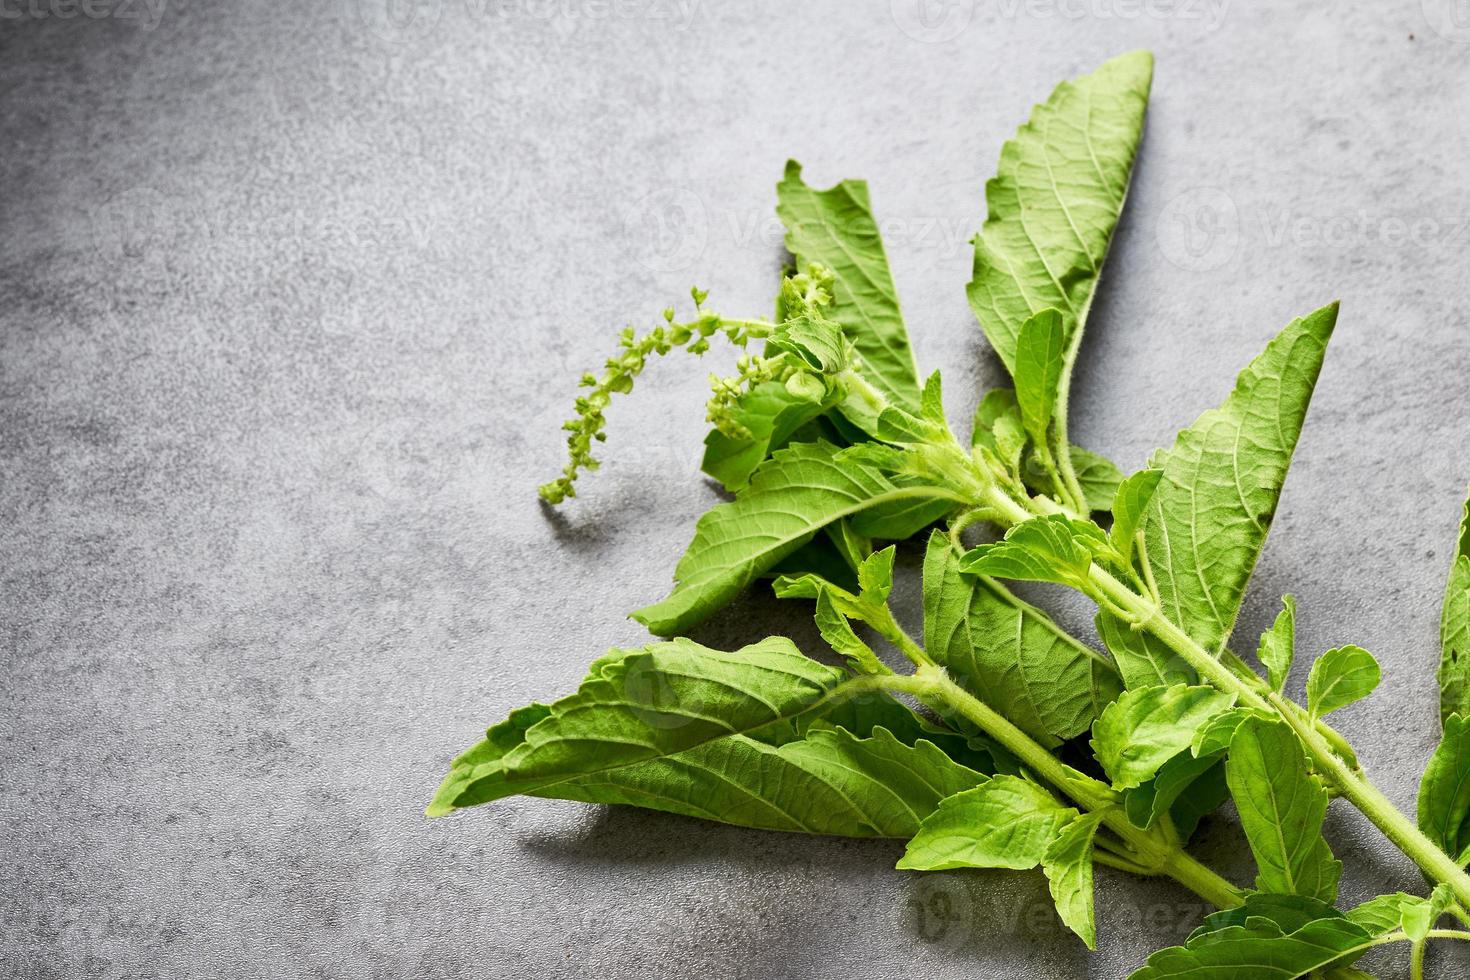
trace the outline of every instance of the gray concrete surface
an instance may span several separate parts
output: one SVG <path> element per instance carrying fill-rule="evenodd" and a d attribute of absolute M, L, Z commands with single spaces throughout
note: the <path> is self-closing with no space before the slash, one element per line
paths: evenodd
<path fill-rule="evenodd" d="M 1181 889 L 1101 872 L 1098 954 L 1059 932 L 1036 874 L 909 875 L 892 870 L 900 845 L 767 835 L 639 811 L 520 799 L 429 824 L 420 811 L 451 755 L 514 705 L 568 690 L 599 651 L 643 635 L 623 614 L 662 593 L 694 519 L 715 497 L 697 474 L 705 366 L 666 364 L 614 414 L 605 470 L 555 519 L 538 508 L 533 487 L 556 471 L 575 374 L 599 362 L 624 322 L 646 323 L 696 282 L 725 310 L 765 313 L 781 262 L 772 187 L 789 155 L 820 183 L 857 175 L 870 181 L 922 366 L 942 366 L 957 420 L 999 376 L 964 303 L 968 248 L 1000 144 L 1053 83 L 1134 46 L 1157 51 L 1155 95 L 1140 165 L 1077 381 L 1075 435 L 1131 468 L 1228 389 L 1235 371 L 1290 317 L 1341 296 L 1344 315 L 1241 631 L 1259 631 L 1285 589 L 1299 596 L 1307 651 L 1351 640 L 1373 649 L 1389 669 L 1382 689 L 1340 717 L 1388 794 L 1406 808 L 1434 740 L 1437 603 L 1470 460 L 1466 397 L 1470 16 L 1449 0 L 1351 5 L 1214 0 L 673 4 L 642 0 L 412 0 L 386 16 L 382 0 L 284 4 L 8 0 L 0 6 L 0 783 L 0 971 L 6 978 L 271 977 L 1116 977 L 1189 928 L 1199 909 Z M 1420 886 L 1416 874 L 1355 813 L 1334 806 L 1329 831 L 1347 867 L 1345 899 Z M 717 645 L 805 627 L 802 613 L 756 596 L 699 633 Z M 1228 815 L 1207 824 L 1198 853 L 1243 878 L 1242 840 Z M 1440 976 L 1464 976 L 1470 963 L 1439 957 Z"/>

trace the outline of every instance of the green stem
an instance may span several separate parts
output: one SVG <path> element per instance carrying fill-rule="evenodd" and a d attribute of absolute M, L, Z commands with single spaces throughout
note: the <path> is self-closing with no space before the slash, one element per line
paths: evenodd
<path fill-rule="evenodd" d="M 922 666 L 915 675 L 886 678 L 887 686 L 927 701 L 937 699 L 981 728 L 1037 774 L 1087 810 L 1101 812 L 1103 824 L 1126 843 L 1140 860 L 1129 864 L 1147 873 L 1166 874 L 1218 907 L 1227 908 L 1241 904 L 1241 892 L 1229 882 L 1182 851 L 1181 847 L 1162 841 L 1159 836 L 1136 828 L 1117 805 L 1117 795 L 1107 784 L 1067 766 L 1018 727 L 950 679 L 941 667 Z"/>
<path fill-rule="evenodd" d="M 1470 902 L 1470 877 L 1458 864 L 1435 845 L 1370 782 L 1351 770 L 1318 733 L 1302 721 L 1298 714 L 1285 708 L 1281 696 L 1272 694 L 1272 704 L 1293 729 L 1314 758 L 1314 764 L 1325 777 L 1337 785 L 1342 795 L 1350 801 L 1396 845 L 1435 881 L 1449 884 L 1460 904 Z"/>
<path fill-rule="evenodd" d="M 889 686 L 927 701 L 937 699 L 985 731 L 1037 774 L 1058 787 L 1066 788 L 1068 795 L 1089 809 L 1101 809 L 1115 802 L 1111 788 L 1102 782 L 1068 767 L 1008 719 L 958 685 L 939 667 L 923 666 L 913 675 L 889 678 Z"/>
<path fill-rule="evenodd" d="M 1151 870 L 1111 850 L 1105 850 L 1098 846 L 1093 851 L 1093 862 L 1141 876 L 1148 876 L 1152 874 Z"/>
<path fill-rule="evenodd" d="M 1279 715 L 1292 727 L 1313 759 L 1314 767 L 1434 881 L 1449 884 L 1460 904 L 1470 906 L 1470 875 L 1431 841 L 1370 782 L 1343 760 L 1333 743 L 1347 744 L 1335 731 L 1329 737 L 1320 730 L 1327 727 L 1307 719 L 1299 708 L 1275 694 L 1261 695 L 1256 686 L 1236 675 L 1168 618 L 1152 600 L 1139 595 L 1096 564 L 1089 571 L 1090 582 L 1102 597 L 1125 610 L 1133 619 L 1182 657 L 1204 679 L 1223 692 L 1235 694 L 1239 703 Z M 1020 523 L 1034 514 L 995 488 L 985 499 L 1000 514 Z M 1043 499 L 1033 501 L 1034 510 L 1054 513 L 1055 504 Z"/>
<path fill-rule="evenodd" d="M 1075 509 L 1082 515 L 1088 514 L 1090 509 L 1071 460 L 1071 455 L 1067 419 L 1070 388 L 1073 365 L 1075 361 L 1076 345 L 1080 343 L 1083 323 L 1086 317 L 1085 308 L 1076 327 L 1072 346 L 1064 360 L 1063 371 L 1058 384 L 1058 397 L 1054 412 L 1054 429 L 1057 439 L 1056 463 L 1068 496 L 1072 498 Z"/>
<path fill-rule="evenodd" d="M 1424 980 L 1424 959 L 1427 940 L 1418 940 L 1413 943 L 1411 951 L 1410 974 L 1411 980 Z"/>
<path fill-rule="evenodd" d="M 1094 566 L 1092 580 L 1105 594 L 1137 617 L 1141 624 L 1189 663 L 1201 676 L 1222 691 L 1235 694 L 1241 703 L 1277 714 L 1293 728 L 1313 760 L 1314 768 L 1435 881 L 1449 884 L 1461 904 L 1470 900 L 1470 875 L 1423 834 L 1375 786 L 1347 764 L 1328 738 L 1324 737 L 1299 708 L 1274 693 L 1262 697 L 1254 688 L 1212 657 L 1149 601 L 1139 597 L 1102 569 Z"/>

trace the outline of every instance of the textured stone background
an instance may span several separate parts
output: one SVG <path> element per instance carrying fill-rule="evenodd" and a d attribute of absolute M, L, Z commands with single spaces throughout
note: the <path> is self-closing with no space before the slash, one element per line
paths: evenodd
<path fill-rule="evenodd" d="M 922 366 L 943 366 L 957 420 L 999 376 L 964 303 L 968 248 L 1001 142 L 1055 82 L 1138 45 L 1159 55 L 1148 136 L 1076 383 L 1074 435 L 1131 468 L 1228 389 L 1234 374 L 1288 318 L 1341 296 L 1344 315 L 1240 632 L 1266 625 L 1284 589 L 1299 596 L 1307 652 L 1350 640 L 1373 649 L 1389 669 L 1382 689 L 1340 716 L 1384 789 L 1406 808 L 1434 740 L 1437 602 L 1470 463 L 1466 408 L 1470 12 L 1448 0 L 1350 5 L 1146 0 L 721 4 L 708 0 L 407 0 L 387 19 L 382 0 L 298 4 L 99 0 L 81 17 L 63 0 L 8 0 L 0 9 L 0 730 L 0 959 L 5 977 L 1117 977 L 1190 927 L 1199 909 L 1181 889 L 1100 872 L 1100 953 L 1059 932 L 1037 874 L 909 875 L 891 870 L 901 845 L 768 835 L 631 810 L 519 799 L 429 824 L 420 811 L 451 755 L 514 705 L 571 689 L 594 654 L 643 635 L 623 614 L 662 594 L 694 519 L 715 497 L 697 473 L 704 374 L 712 365 L 664 364 L 615 412 L 605 468 L 555 517 L 538 507 L 533 487 L 555 471 L 576 373 L 600 362 L 624 322 L 646 323 L 696 282 L 726 311 L 767 312 L 781 260 L 772 186 L 791 155 L 822 185 L 850 175 L 869 179 Z M 1334 806 L 1330 836 L 1348 867 L 1346 900 L 1420 883 L 1355 812 Z M 804 612 L 754 596 L 698 635 L 728 645 L 783 629 L 808 638 Z M 1198 852 L 1245 880 L 1238 828 L 1224 815 L 1208 823 Z"/>

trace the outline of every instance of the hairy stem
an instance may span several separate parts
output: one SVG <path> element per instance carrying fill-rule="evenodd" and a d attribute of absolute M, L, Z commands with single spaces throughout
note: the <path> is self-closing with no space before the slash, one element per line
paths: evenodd
<path fill-rule="evenodd" d="M 1248 682 L 1219 661 L 1165 615 L 1154 600 L 1140 595 L 1096 564 L 1089 571 L 1090 582 L 1102 597 L 1123 610 L 1137 623 L 1167 645 L 1208 682 L 1223 692 L 1235 694 L 1239 703 L 1278 715 L 1296 732 L 1317 769 L 1337 792 L 1355 806 L 1434 881 L 1448 884 L 1461 904 L 1470 906 L 1470 875 L 1430 840 L 1368 780 L 1345 762 L 1335 745 L 1347 746 L 1347 758 L 1356 758 L 1344 739 L 1323 722 L 1310 720 L 1299 707 L 1274 694 L 1261 695 L 1257 685 Z M 1000 515 L 1017 524 L 1035 515 L 994 487 L 984 501 Z M 1055 502 L 1041 498 L 1033 500 L 1033 508 L 1040 512 L 1056 512 Z"/>
<path fill-rule="evenodd" d="M 1130 871 L 1168 875 L 1220 909 L 1236 906 L 1242 901 L 1241 890 L 1185 853 L 1179 845 L 1162 840 L 1160 836 L 1135 827 L 1117 805 L 1117 796 L 1107 784 L 1069 767 L 998 712 L 952 681 L 940 667 L 924 666 L 915 675 L 884 678 L 889 689 L 903 691 L 931 704 L 936 701 L 980 727 L 1033 771 L 1085 809 L 1102 813 L 1102 823 L 1128 846 L 1133 855 L 1125 860 Z"/>

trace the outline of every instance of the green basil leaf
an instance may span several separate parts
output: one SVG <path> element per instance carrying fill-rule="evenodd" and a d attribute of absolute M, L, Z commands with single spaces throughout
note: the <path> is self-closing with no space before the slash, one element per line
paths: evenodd
<path fill-rule="evenodd" d="M 1099 762 L 1112 781 L 1115 789 L 1121 790 L 1139 786 L 1153 777 L 1165 763 L 1182 752 L 1187 752 L 1197 729 L 1232 706 L 1235 698 L 1212 687 L 1177 685 L 1170 687 L 1151 687 L 1126 691 L 1103 711 L 1093 726 L 1092 748 Z"/>
<path fill-rule="evenodd" d="M 1296 609 L 1295 598 L 1289 594 L 1282 597 L 1283 609 L 1278 615 L 1271 628 L 1261 635 L 1257 654 L 1258 658 L 1267 669 L 1269 684 L 1274 692 L 1280 693 L 1283 689 L 1294 658 L 1294 622 Z"/>
<path fill-rule="evenodd" d="M 838 450 L 827 442 L 794 445 L 778 452 L 756 471 L 748 487 L 731 502 L 715 506 L 698 521 L 694 538 L 675 570 L 675 590 L 665 600 L 638 610 L 631 615 L 657 635 L 666 636 L 686 631 L 731 601 L 745 586 L 808 541 L 825 526 L 841 518 L 886 504 L 932 503 L 953 500 L 952 491 L 937 486 L 900 486 L 859 459 L 837 457 Z"/>
<path fill-rule="evenodd" d="M 1069 451 L 1072 465 L 1084 494 L 1089 511 L 1107 512 L 1125 475 L 1117 465 L 1102 455 L 1092 452 L 1074 444 Z"/>
<path fill-rule="evenodd" d="M 1090 589 L 1089 574 L 1094 554 L 1105 551 L 1112 554 L 1105 533 L 1094 523 L 1052 514 L 1033 518 L 1011 527 L 1001 541 L 972 548 L 961 560 L 961 570 L 967 573 L 1020 580 L 1053 582 L 1084 590 Z"/>
<path fill-rule="evenodd" d="M 1470 717 L 1470 500 L 1467 500 L 1462 516 L 1453 563 L 1447 580 L 1441 615 L 1441 639 L 1442 655 L 1437 676 L 1441 693 L 1440 703 L 1442 721 L 1457 713 L 1464 717 Z"/>
<path fill-rule="evenodd" d="M 1122 558 L 1124 565 L 1131 565 L 1136 538 L 1162 474 L 1160 470 L 1144 469 L 1125 479 L 1116 490 L 1112 507 L 1114 522 L 1109 532 L 1109 536 L 1114 548 Z"/>
<path fill-rule="evenodd" d="M 1453 892 L 1447 885 L 1441 884 L 1426 898 L 1400 892 L 1378 896 L 1363 903 L 1346 913 L 1346 917 L 1361 926 L 1373 936 L 1381 936 L 1400 929 L 1413 941 L 1421 941 L 1453 902 Z"/>
<path fill-rule="evenodd" d="M 1247 838 L 1258 865 L 1257 888 L 1262 891 L 1301 895 L 1330 903 L 1335 899 L 1343 864 L 1334 858 L 1321 832 L 1328 801 L 1326 790 L 1310 772 L 1298 738 L 1283 722 L 1248 718 L 1237 727 L 1231 742 L 1227 766 L 1227 780 Z"/>
<path fill-rule="evenodd" d="M 965 867 L 1026 869 L 1040 865 L 1057 833 L 1078 814 L 1076 810 L 1062 805 L 1043 788 L 1021 776 L 994 776 L 979 786 L 946 798 L 922 824 L 897 865 L 900 869 L 933 871 Z"/>
<path fill-rule="evenodd" d="M 1392 894 L 1381 895 L 1366 901 L 1345 913 L 1347 918 L 1361 926 L 1373 936 L 1380 936 L 1401 928 L 1403 909 L 1409 904 L 1427 901 L 1423 898 L 1400 892 Z"/>
<path fill-rule="evenodd" d="M 782 181 L 778 185 L 778 215 L 786 229 L 785 244 L 800 266 L 816 263 L 832 271 L 835 295 L 827 316 L 839 323 L 861 357 L 866 377 L 890 399 L 907 408 L 917 408 L 919 397 L 918 375 L 879 230 L 872 213 L 867 186 L 863 181 L 847 180 L 821 192 L 803 182 L 800 163 L 789 161 Z"/>
<path fill-rule="evenodd" d="M 1420 783 L 1417 805 L 1417 820 L 1420 830 L 1449 855 L 1459 858 L 1463 866 L 1470 857 L 1470 717 L 1454 714 L 1444 720 L 1443 737 L 1428 763 Z"/>
<path fill-rule="evenodd" d="M 1124 793 L 1124 809 L 1131 822 L 1144 829 L 1151 827 L 1163 813 L 1170 812 L 1175 803 L 1214 767 L 1221 761 L 1218 756 L 1195 757 L 1188 752 L 1181 752 L 1164 763 L 1150 780 Z"/>
<path fill-rule="evenodd" d="M 1157 582 L 1165 614 L 1203 647 L 1217 654 L 1223 651 L 1234 625 L 1244 591 L 1265 540 L 1337 315 L 1336 303 L 1290 323 L 1239 376 L 1234 390 L 1221 406 L 1204 413 L 1194 425 L 1180 433 L 1171 449 L 1157 453 L 1150 466 L 1164 470 L 1144 526 L 1148 558 Z"/>
<path fill-rule="evenodd" d="M 1039 446 L 1049 446 L 1049 430 L 1059 397 L 1059 385 L 1062 379 L 1066 344 L 1066 330 L 1062 315 L 1058 310 L 1049 308 L 1038 312 L 1025 321 L 1017 336 L 1014 373 L 1015 379 L 1015 394 L 1023 425 L 1033 442 Z"/>
<path fill-rule="evenodd" d="M 882 727 L 862 739 L 843 729 L 817 725 L 802 738 L 774 746 L 744 735 L 727 736 L 672 756 L 559 783 L 533 795 L 595 803 L 630 805 L 759 829 L 845 836 L 905 839 L 912 836 L 944 797 L 970 788 L 985 777 L 955 762 L 926 740 L 907 746 Z"/>
<path fill-rule="evenodd" d="M 1375 689 L 1381 678 L 1381 669 L 1375 658 L 1367 651 L 1354 644 L 1327 651 L 1313 663 L 1307 685 L 1309 711 L 1313 717 L 1322 716 L 1365 697 Z"/>
<path fill-rule="evenodd" d="M 847 618 L 835 605 L 831 588 L 823 587 L 818 592 L 816 601 L 815 620 L 822 638 L 834 651 L 848 659 L 850 666 L 857 672 L 869 674 L 882 673 L 885 669 L 876 653 L 855 634 Z"/>
<path fill-rule="evenodd" d="M 1262 710 L 1253 708 L 1236 707 L 1216 715 L 1199 728 L 1191 743 L 1191 753 L 1197 757 L 1211 756 L 1228 751 L 1236 730 L 1244 721 L 1253 718 L 1271 720 L 1274 716 Z"/>
<path fill-rule="evenodd" d="M 836 399 L 826 396 L 807 396 L 791 392 L 784 383 L 769 380 L 754 386 L 739 398 L 734 414 L 736 419 L 750 434 L 740 439 L 714 428 L 706 436 L 702 470 L 732 492 L 742 489 L 749 481 L 752 474 L 773 450 L 784 446 L 803 426 L 832 407 Z"/>
<path fill-rule="evenodd" d="M 1407 937 L 1414 942 L 1422 942 L 1430 930 L 1453 902 L 1453 891 L 1447 883 L 1441 883 L 1436 887 L 1428 898 L 1404 903 L 1401 910 L 1400 924 Z"/>
<path fill-rule="evenodd" d="M 834 693 L 845 673 L 807 658 L 786 638 L 773 637 L 732 652 L 716 651 L 684 639 L 628 650 L 614 650 L 594 663 L 577 692 L 550 705 L 523 709 L 489 731 L 486 739 L 457 758 L 428 810 L 432 816 L 511 795 L 541 790 L 562 781 L 671 755 L 716 738 L 750 732 L 805 714 Z"/>
<path fill-rule="evenodd" d="M 1096 949 L 1096 937 L 1094 907 L 1093 852 L 1095 834 L 1103 816 L 1101 812 L 1091 812 L 1076 817 L 1061 830 L 1048 847 L 1042 859 L 1042 868 L 1048 880 L 1049 889 L 1061 920 L 1083 940 L 1089 949 Z"/>
<path fill-rule="evenodd" d="M 1068 344 L 1067 365 L 1073 360 L 1114 229 L 1124 202 L 1141 133 L 1152 76 L 1152 55 L 1141 51 L 1113 58 L 1091 74 L 1061 84 L 1002 149 L 997 175 L 985 187 L 989 215 L 975 241 L 974 270 L 968 293 L 970 304 L 992 346 L 1010 371 L 1015 372 L 1017 336 L 1026 320 L 1048 306 L 1060 310 L 1066 321 Z"/>
<path fill-rule="evenodd" d="M 1160 685 L 1191 684 L 1198 680 L 1195 671 L 1173 650 L 1152 634 L 1132 628 L 1131 624 L 1104 610 L 1100 610 L 1093 621 L 1104 645 L 1112 655 L 1126 688 L 1131 689 Z"/>
<path fill-rule="evenodd" d="M 1186 844 L 1190 841 L 1203 817 L 1218 809 L 1230 796 L 1223 762 L 1217 762 L 1197 777 L 1169 808 L 1169 813 L 1180 841 Z"/>
<path fill-rule="evenodd" d="M 1232 926 L 1247 926 L 1251 919 L 1266 919 L 1285 932 L 1292 932 L 1318 920 L 1346 917 L 1329 903 L 1313 898 L 1297 895 L 1258 892 L 1246 895 L 1241 905 L 1232 908 L 1222 909 L 1208 915 L 1190 935 L 1186 941 L 1202 939 L 1210 933 Z"/>
<path fill-rule="evenodd" d="M 1014 390 L 1010 388 L 995 388 L 986 392 L 977 406 L 972 425 L 972 446 L 977 448 L 983 446 L 994 452 L 998 451 L 993 428 L 1002 417 L 1011 416 L 1020 421 L 1020 411 Z"/>
<path fill-rule="evenodd" d="M 923 571 L 926 652 L 958 682 L 1042 744 L 1052 747 L 1087 730 L 1103 706 L 1117 693 L 1117 682 L 1113 669 L 1099 654 L 1074 639 L 1041 611 L 1025 603 L 993 580 L 962 575 L 947 535 L 937 531 L 930 536 Z"/>
<path fill-rule="evenodd" d="M 1151 955 L 1146 966 L 1132 973 L 1129 980 L 1291 980 L 1328 965 L 1343 969 L 1372 945 L 1372 937 L 1360 926 L 1338 915 L 1312 921 L 1288 933 L 1266 917 L 1253 917 L 1244 925 L 1235 925 L 1191 937 L 1185 946 L 1165 948 Z"/>

